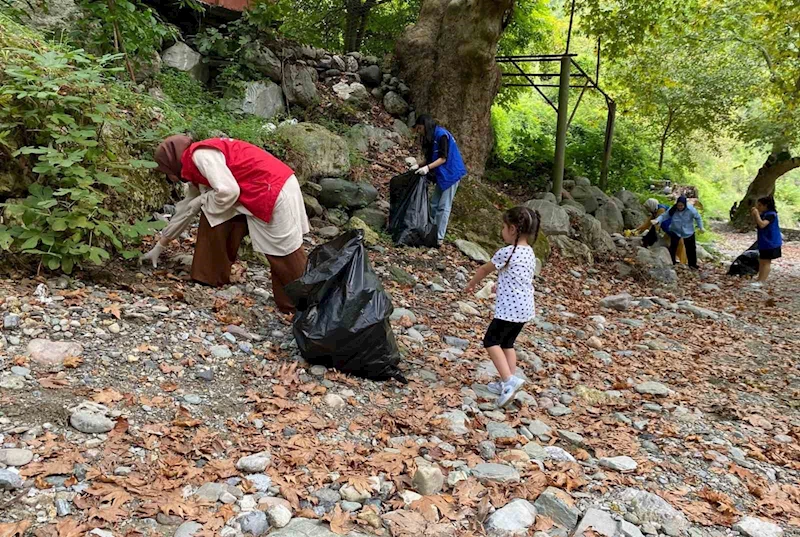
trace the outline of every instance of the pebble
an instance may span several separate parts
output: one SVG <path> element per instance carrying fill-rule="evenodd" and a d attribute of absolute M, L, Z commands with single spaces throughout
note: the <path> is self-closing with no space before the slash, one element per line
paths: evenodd
<path fill-rule="evenodd" d="M 598 464 L 603 467 L 611 469 L 620 472 L 632 472 L 636 470 L 638 466 L 635 460 L 626 456 L 618 456 L 599 459 Z"/>
<path fill-rule="evenodd" d="M 246 456 L 239 459 L 236 464 L 236 468 L 244 472 L 255 474 L 262 472 L 271 464 L 271 456 L 266 453 L 258 453 L 252 455 Z"/>
<path fill-rule="evenodd" d="M 246 534 L 250 534 L 257 537 L 266 533 L 269 529 L 269 524 L 266 513 L 259 511 L 252 511 L 239 516 L 238 519 L 242 532 Z"/>
<path fill-rule="evenodd" d="M 10 470 L 6 470 L 0 469 L 0 490 L 13 490 L 22 488 L 23 484 L 23 480 L 20 475 Z"/>
<path fill-rule="evenodd" d="M 247 475 L 246 478 L 253 486 L 257 491 L 262 492 L 267 492 L 270 488 L 272 486 L 272 482 L 270 477 L 264 474 L 257 473 Z"/>
<path fill-rule="evenodd" d="M 292 512 L 290 508 L 282 504 L 275 504 L 269 506 L 266 511 L 267 518 L 271 527 L 277 528 L 284 528 L 292 521 Z"/>
<path fill-rule="evenodd" d="M 187 394 L 183 396 L 183 400 L 187 403 L 190 404 L 197 405 L 201 404 L 202 401 L 200 396 L 195 394 Z"/>
<path fill-rule="evenodd" d="M 482 459 L 486 460 L 490 460 L 494 458 L 496 454 L 496 447 L 494 442 L 489 440 L 479 442 L 478 447 L 478 452 Z"/>
<path fill-rule="evenodd" d="M 210 349 L 212 356 L 218 359 L 227 359 L 232 357 L 232 353 L 230 349 L 226 346 L 222 345 L 218 345 L 216 346 L 212 346 Z"/>
<path fill-rule="evenodd" d="M 671 392 L 669 388 L 665 385 L 661 383 L 653 381 L 647 381 L 649 382 L 638 383 L 634 388 L 637 393 L 642 394 L 660 396 L 668 396 Z"/>
<path fill-rule="evenodd" d="M 313 376 L 320 377 L 324 377 L 327 371 L 327 367 L 320 365 L 314 365 L 309 369 L 309 373 Z"/>
<path fill-rule="evenodd" d="M 348 484 L 341 487 L 339 491 L 341 498 L 347 501 L 362 503 L 369 499 L 371 496 L 369 492 L 360 492 L 354 487 Z"/>
<path fill-rule="evenodd" d="M 733 529 L 748 537 L 783 537 L 784 531 L 779 525 L 759 518 L 751 517 L 745 517 L 733 526 Z"/>
<path fill-rule="evenodd" d="M 69 516 L 71 513 L 71 503 L 66 499 L 60 498 L 55 500 L 55 504 L 56 512 L 57 516 L 62 517 Z"/>
<path fill-rule="evenodd" d="M 474 477 L 480 481 L 484 481 L 504 483 L 515 483 L 520 481 L 520 474 L 516 469 L 508 465 L 492 463 L 483 463 L 475 466 L 471 472 Z"/>
<path fill-rule="evenodd" d="M 535 506 L 526 500 L 522 499 L 516 499 L 497 510 L 488 518 L 485 525 L 488 535 L 500 537 L 517 536 L 523 536 L 528 535 L 528 529 L 534 524 L 537 514 L 537 510 Z"/>
<path fill-rule="evenodd" d="M 576 527 L 581 512 L 573 506 L 570 496 L 564 491 L 553 487 L 549 487 L 543 492 L 542 492 L 534 504 L 539 515 L 547 517 L 570 532 Z"/>
<path fill-rule="evenodd" d="M 444 480 L 444 476 L 441 470 L 438 466 L 420 466 L 415 473 L 412 481 L 412 485 L 418 493 L 424 496 L 430 496 L 438 493 L 443 490 Z"/>
<path fill-rule="evenodd" d="M 340 504 L 342 508 L 342 510 L 349 513 L 359 511 L 362 507 L 361 503 L 345 501 Z"/>
<path fill-rule="evenodd" d="M 16 375 L 22 377 L 27 377 L 31 374 L 31 370 L 25 367 L 17 366 L 12 366 L 10 370 L 13 375 Z"/>
<path fill-rule="evenodd" d="M 342 397 L 336 394 L 327 394 L 324 398 L 325 404 L 335 410 L 339 410 L 346 407 L 346 403 Z"/>
<path fill-rule="evenodd" d="M 108 326 L 108 331 L 113 334 L 119 334 L 121 330 L 121 329 L 118 323 L 112 323 L 112 324 Z"/>
<path fill-rule="evenodd" d="M 79 431 L 88 434 L 96 434 L 109 432 L 114 428 L 115 422 L 106 416 L 98 412 L 94 412 L 89 410 L 78 410 L 71 415 L 70 420 L 70 424 Z"/>
<path fill-rule="evenodd" d="M 314 491 L 313 496 L 315 497 L 323 504 L 333 505 L 341 501 L 341 495 L 336 491 L 332 489 L 328 488 L 324 488 Z"/>
<path fill-rule="evenodd" d="M 209 382 L 214 380 L 214 374 L 213 370 L 207 369 L 203 369 L 195 373 L 195 378 Z"/>
<path fill-rule="evenodd" d="M 548 414 L 554 417 L 560 417 L 568 415 L 572 413 L 571 409 L 567 407 L 558 405 L 560 406 L 555 406 L 547 410 Z"/>
<path fill-rule="evenodd" d="M 11 313 L 7 313 L 4 317 L 3 322 L 3 328 L 6 330 L 12 330 L 18 328 L 20 323 L 20 316 L 16 314 Z"/>

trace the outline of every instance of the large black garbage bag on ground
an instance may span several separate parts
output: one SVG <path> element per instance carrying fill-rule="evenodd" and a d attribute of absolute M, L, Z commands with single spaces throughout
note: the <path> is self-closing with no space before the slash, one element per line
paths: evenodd
<path fill-rule="evenodd" d="M 759 257 L 758 244 L 756 241 L 754 244 L 734 260 L 729 268 L 728 275 L 741 276 L 753 275 L 758 273 L 759 265 Z"/>
<path fill-rule="evenodd" d="M 427 180 L 425 176 L 417 175 L 413 170 L 404 174 L 392 178 L 390 182 L 390 210 L 388 230 L 395 244 L 415 247 L 428 246 L 433 247 L 437 245 L 437 228 L 430 216 Z"/>
<path fill-rule="evenodd" d="M 318 247 L 311 253 L 303 276 L 286 287 L 286 292 L 298 309 L 293 324 L 293 330 L 300 352 L 309 363 L 321 365 L 354 375 L 375 380 L 386 380 L 393 378 L 405 383 L 406 381 L 398 367 L 400 355 L 389 320 L 393 308 L 390 299 L 370 265 L 363 243 L 363 232 L 358 229 L 343 234 L 329 242 Z"/>

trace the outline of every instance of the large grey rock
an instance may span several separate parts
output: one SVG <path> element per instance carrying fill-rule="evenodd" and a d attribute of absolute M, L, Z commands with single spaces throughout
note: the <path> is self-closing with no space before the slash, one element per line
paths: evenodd
<path fill-rule="evenodd" d="M 543 461 L 548 460 L 549 456 L 547 452 L 544 447 L 539 444 L 535 442 L 529 442 L 523 447 L 523 451 L 533 460 Z"/>
<path fill-rule="evenodd" d="M 10 470 L 0 469 L 0 490 L 14 490 L 22 488 L 24 482 L 20 475 Z"/>
<path fill-rule="evenodd" d="M 466 256 L 474 261 L 485 263 L 489 262 L 491 260 L 491 256 L 481 246 L 469 241 L 458 239 L 455 243 L 457 248 Z"/>
<path fill-rule="evenodd" d="M 583 176 L 579 176 L 574 179 L 574 184 L 578 186 L 584 186 L 589 187 L 591 186 L 591 182 L 589 178 Z"/>
<path fill-rule="evenodd" d="M 567 235 L 570 229 L 570 223 L 568 214 L 563 208 L 556 204 L 545 200 L 531 200 L 523 204 L 529 208 L 535 210 L 539 213 L 541 225 L 540 229 L 546 236 Z"/>
<path fill-rule="evenodd" d="M 559 235 L 549 237 L 549 242 L 551 246 L 559 251 L 562 258 L 575 259 L 590 264 L 594 262 L 594 257 L 589 246 L 583 243 L 563 235 Z"/>
<path fill-rule="evenodd" d="M 619 500 L 627 506 L 628 512 L 633 514 L 642 522 L 652 522 L 661 524 L 663 532 L 672 537 L 676 537 L 686 531 L 690 525 L 683 514 L 658 495 L 634 488 L 627 488 L 619 496 Z"/>
<path fill-rule="evenodd" d="M 587 214 L 585 209 L 583 205 L 573 200 L 565 198 L 561 201 L 560 206 L 564 208 L 567 212 L 571 219 L 579 217 L 583 215 Z"/>
<path fill-rule="evenodd" d="M 385 108 L 388 113 L 398 117 L 406 115 L 408 113 L 409 107 L 408 102 L 399 94 L 393 91 L 389 91 L 384 97 L 383 103 Z"/>
<path fill-rule="evenodd" d="M 378 193 L 376 189 L 369 183 L 356 183 L 342 179 L 327 178 L 321 180 L 322 192 L 319 197 L 320 204 L 328 208 L 346 207 L 350 209 L 366 207 L 377 199 Z"/>
<path fill-rule="evenodd" d="M 380 67 L 376 65 L 370 65 L 361 68 L 358 72 L 361 79 L 362 83 L 369 87 L 376 87 L 380 85 L 382 81 L 382 73 Z"/>
<path fill-rule="evenodd" d="M 613 203 L 607 203 L 599 207 L 595 213 L 595 217 L 600 223 L 603 230 L 610 234 L 621 233 L 624 231 L 624 220 L 623 215 L 619 207 Z"/>
<path fill-rule="evenodd" d="M 616 457 L 608 457 L 599 459 L 598 464 L 603 467 L 620 472 L 632 472 L 636 470 L 638 465 L 632 458 L 625 456 L 618 456 Z"/>
<path fill-rule="evenodd" d="M 194 521 L 188 521 L 181 524 L 174 533 L 174 537 L 193 537 L 201 530 L 203 526 L 199 523 Z"/>
<path fill-rule="evenodd" d="M 488 535 L 492 537 L 512 537 L 528 535 L 528 529 L 534 524 L 537 513 L 536 508 L 529 501 L 522 499 L 516 499 L 494 512 L 487 520 L 485 526 Z"/>
<path fill-rule="evenodd" d="M 245 47 L 244 54 L 245 62 L 253 69 L 266 76 L 276 83 L 282 83 L 282 62 L 269 48 L 262 46 Z"/>
<path fill-rule="evenodd" d="M 369 106 L 369 93 L 363 84 L 356 82 L 349 84 L 345 82 L 339 82 L 332 87 L 337 96 L 347 103 L 360 108 L 365 108 Z"/>
<path fill-rule="evenodd" d="M 655 268 L 672 267 L 672 261 L 668 249 L 664 247 L 654 245 L 650 248 L 637 248 L 636 258 L 637 264 L 638 264 L 646 268 Z"/>
<path fill-rule="evenodd" d="M 623 216 L 624 229 L 636 229 L 647 219 L 652 218 L 647 211 L 643 209 L 631 208 L 626 207 L 622 212 Z"/>
<path fill-rule="evenodd" d="M 183 42 L 179 42 L 165 50 L 162 54 L 162 60 L 164 65 L 168 66 L 187 73 L 198 81 L 205 82 L 208 80 L 208 70 L 207 66 L 203 61 L 202 55 L 195 51 Z"/>
<path fill-rule="evenodd" d="M 547 437 L 552 436 L 553 430 L 550 426 L 543 422 L 537 419 L 530 422 L 527 427 L 531 434 L 539 438 L 543 437 Z"/>
<path fill-rule="evenodd" d="M 267 119 L 286 113 L 282 89 L 270 80 L 261 82 L 253 82 L 248 84 L 245 89 L 245 94 L 241 106 L 243 112 Z"/>
<path fill-rule="evenodd" d="M 644 207 L 639 200 L 638 196 L 634 192 L 627 190 L 619 190 L 615 195 L 616 198 L 620 200 L 623 204 L 625 208 L 641 210 L 644 210 Z"/>
<path fill-rule="evenodd" d="M 303 197 L 306 213 L 309 218 L 319 217 L 324 214 L 324 209 L 321 205 L 317 199 L 308 194 L 303 193 Z M 338 235 L 338 231 L 336 234 Z"/>
<path fill-rule="evenodd" d="M 347 175 L 350 170 L 349 148 L 345 139 L 331 132 L 321 125 L 303 122 L 294 125 L 286 123 L 278 128 L 276 135 L 282 139 L 291 151 L 287 163 L 294 170 L 301 181 L 329 177 L 342 177 Z"/>
<path fill-rule="evenodd" d="M 381 210 L 374 207 L 366 207 L 353 213 L 353 216 L 360 219 L 368 225 L 372 229 L 378 232 L 382 231 L 386 227 L 387 221 L 387 215 Z"/>
<path fill-rule="evenodd" d="M 369 153 L 371 146 L 380 152 L 385 152 L 396 147 L 401 137 L 395 132 L 365 124 L 360 124 L 352 126 L 346 136 L 349 146 L 360 153 L 365 154 Z"/>
<path fill-rule="evenodd" d="M 486 426 L 486 431 L 488 434 L 490 439 L 504 443 L 510 443 L 516 440 L 518 435 L 516 430 L 508 424 L 500 422 L 489 422 Z"/>
<path fill-rule="evenodd" d="M 490 463 L 483 463 L 475 466 L 472 470 L 472 475 L 480 481 L 487 481 L 503 483 L 519 482 L 520 478 L 519 472 L 511 466 L 502 464 Z"/>
<path fill-rule="evenodd" d="M 100 412 L 96 412 L 86 409 L 80 409 L 70 415 L 70 424 L 76 429 L 81 432 L 89 434 L 96 434 L 109 432 L 114 428 L 115 422 Z"/>
<path fill-rule="evenodd" d="M 83 351 L 83 347 L 79 343 L 69 342 L 55 342 L 43 339 L 34 339 L 27 345 L 27 351 L 32 361 L 40 365 L 49 366 L 61 365 L 67 357 L 74 356 L 80 356 Z"/>
<path fill-rule="evenodd" d="M 609 513 L 596 508 L 590 508 L 585 513 L 583 517 L 573 533 L 573 537 L 583 537 L 585 533 L 589 530 L 604 537 L 644 537 L 638 527 L 622 519 L 617 520 Z"/>
<path fill-rule="evenodd" d="M 632 300 L 631 294 L 626 293 L 606 297 L 600 300 L 600 305 L 602 308 L 613 309 L 617 311 L 625 311 L 630 308 Z"/>
<path fill-rule="evenodd" d="M 597 210 L 599 206 L 591 187 L 587 185 L 577 185 L 569 192 L 575 202 L 581 206 L 582 206 L 585 212 L 592 214 Z"/>
<path fill-rule="evenodd" d="M 755 517 L 745 517 L 733 526 L 733 529 L 748 537 L 782 537 L 784 533 L 783 529 L 777 524 Z"/>
<path fill-rule="evenodd" d="M 539 497 L 534 504 L 538 514 L 548 517 L 558 525 L 570 531 L 577 525 L 580 512 L 574 505 L 572 498 L 563 490 L 552 487 L 548 487 Z"/>
<path fill-rule="evenodd" d="M 68 29 L 73 22 L 81 18 L 82 13 L 80 8 L 74 0 L 52 0 L 32 2 L 28 0 L 11 0 L 10 7 L 15 8 L 15 12 L 28 26 L 47 31 L 56 31 Z"/>
<path fill-rule="evenodd" d="M 259 453 L 242 457 L 236 462 L 236 468 L 241 471 L 252 474 L 263 472 L 271 463 L 271 456 L 267 453 Z"/>
<path fill-rule="evenodd" d="M 591 186 L 590 188 L 598 204 L 598 206 L 602 206 L 608 203 L 613 203 L 620 200 L 610 197 L 597 186 Z M 625 207 L 620 201 L 618 207 L 620 211 Z"/>
<path fill-rule="evenodd" d="M 595 218 L 588 214 L 584 214 L 577 219 L 575 231 L 580 241 L 590 247 L 593 252 L 602 253 L 608 253 L 617 250 L 614 242 L 609 233 L 602 228 L 602 224 Z"/>
<path fill-rule="evenodd" d="M 303 107 L 308 107 L 316 105 L 319 101 L 319 97 L 316 85 L 318 78 L 317 70 L 311 67 L 298 64 L 289 64 L 284 68 L 283 85 L 283 89 L 289 103 Z"/>

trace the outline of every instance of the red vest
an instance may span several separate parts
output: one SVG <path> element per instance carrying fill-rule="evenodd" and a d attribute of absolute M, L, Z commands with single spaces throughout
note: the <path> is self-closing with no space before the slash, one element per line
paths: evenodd
<path fill-rule="evenodd" d="M 195 184 L 210 186 L 209 182 L 199 171 L 192 158 L 195 150 L 203 148 L 213 148 L 223 153 L 227 166 L 240 187 L 240 195 L 238 201 L 254 215 L 265 222 L 270 222 L 273 210 L 279 195 L 288 178 L 295 174 L 293 170 L 271 154 L 256 146 L 246 142 L 227 138 L 214 138 L 192 144 L 183 154 L 181 158 L 183 178 Z"/>

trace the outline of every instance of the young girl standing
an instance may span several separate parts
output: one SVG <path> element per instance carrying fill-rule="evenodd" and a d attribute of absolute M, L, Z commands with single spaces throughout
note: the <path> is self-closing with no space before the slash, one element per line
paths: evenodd
<path fill-rule="evenodd" d="M 521 378 L 515 376 L 517 358 L 514 349 L 514 344 L 525 323 L 531 320 L 535 313 L 533 279 L 536 266 L 536 259 L 531 245 L 535 242 L 540 226 L 540 220 L 537 212 L 525 207 L 516 207 L 504 213 L 502 235 L 508 246 L 501 249 L 493 256 L 492 260 L 481 267 L 467 286 L 466 291 L 471 294 L 480 282 L 494 271 L 498 271 L 497 295 L 494 318 L 489 327 L 484 338 L 484 345 L 502 380 L 489 384 L 489 390 L 498 395 L 497 405 L 502 408 L 508 405 L 524 382 Z"/>
<path fill-rule="evenodd" d="M 751 209 L 751 213 L 757 228 L 757 235 L 759 254 L 759 269 L 757 282 L 765 283 L 770 273 L 772 260 L 780 258 L 781 254 L 782 238 L 774 198 L 770 196 L 758 199 L 756 206 Z"/>

